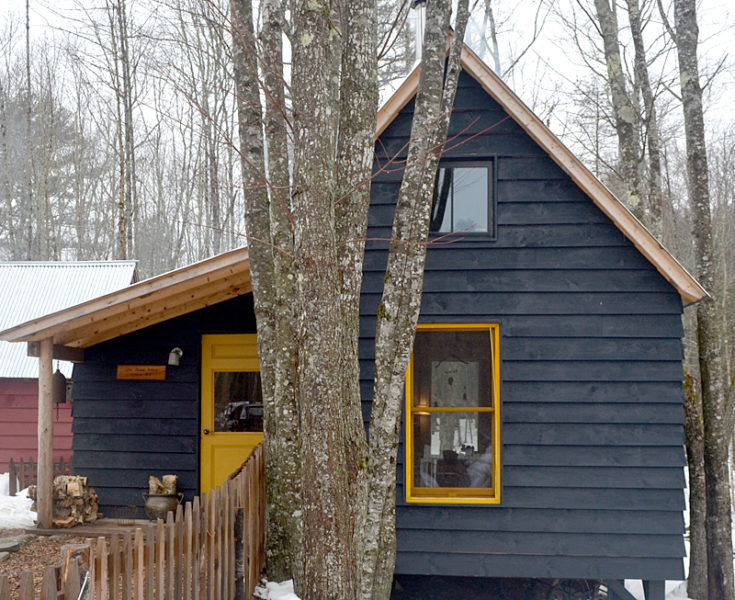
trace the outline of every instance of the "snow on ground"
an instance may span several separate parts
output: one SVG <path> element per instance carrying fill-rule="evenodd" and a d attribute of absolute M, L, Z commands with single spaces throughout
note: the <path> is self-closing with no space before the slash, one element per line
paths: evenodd
<path fill-rule="evenodd" d="M 9 473 L 0 474 L 0 529 L 10 529 L 35 527 L 36 512 L 30 510 L 33 501 L 27 497 L 27 489 L 21 491 L 14 497 L 9 496 Z"/>
<path fill-rule="evenodd" d="M 294 592 L 292 579 L 281 583 L 268 582 L 263 586 L 256 586 L 253 596 L 263 600 L 301 600 Z"/>

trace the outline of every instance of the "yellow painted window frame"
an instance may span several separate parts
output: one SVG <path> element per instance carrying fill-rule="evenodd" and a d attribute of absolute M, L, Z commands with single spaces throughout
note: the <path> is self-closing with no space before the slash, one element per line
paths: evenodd
<path fill-rule="evenodd" d="M 499 323 L 453 323 L 449 324 L 427 323 L 419 323 L 416 332 L 437 331 L 470 331 L 487 330 L 490 336 L 491 365 L 493 370 L 492 377 L 492 402 L 490 408 L 482 408 L 468 411 L 465 407 L 449 408 L 430 408 L 413 405 L 414 378 L 414 356 L 412 352 L 406 375 L 405 420 L 406 441 L 405 446 L 405 486 L 407 503 L 425 503 L 489 505 L 500 503 L 500 381 Z M 416 492 L 414 484 L 414 436 L 413 417 L 416 412 L 445 412 L 453 410 L 468 412 L 491 412 L 493 416 L 492 421 L 492 442 L 493 488 L 480 488 L 489 492 L 483 495 L 472 495 L 478 488 L 421 488 L 421 493 Z"/>

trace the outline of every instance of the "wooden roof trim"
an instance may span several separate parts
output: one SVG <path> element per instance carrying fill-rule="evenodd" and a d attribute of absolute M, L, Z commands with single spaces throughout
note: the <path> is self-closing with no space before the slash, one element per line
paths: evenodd
<path fill-rule="evenodd" d="M 379 137 L 399 113 L 414 96 L 418 88 L 418 84 L 420 73 L 420 66 L 417 66 L 408 76 L 385 104 L 379 110 L 377 114 L 376 134 L 376 138 Z"/>
<path fill-rule="evenodd" d="M 193 293 L 188 290 L 174 295 L 158 296 L 154 299 L 150 298 L 148 303 L 140 303 L 136 306 L 125 311 L 107 315 L 90 323 L 84 322 L 75 327 L 75 322 L 70 323 L 70 326 L 54 334 L 54 341 L 73 347 L 86 348 L 93 345 L 181 315 L 252 291 L 249 279 L 239 273 L 234 275 L 206 282 Z"/>
<path fill-rule="evenodd" d="M 90 324 L 115 314 L 126 311 L 134 305 L 142 305 L 150 301 L 151 296 L 159 295 L 163 297 L 170 295 L 173 290 L 189 291 L 211 284 L 214 275 L 221 270 L 232 269 L 249 274 L 248 248 L 240 248 L 140 282 L 128 287 L 70 308 L 22 324 L 0 333 L 0 339 L 11 341 L 32 341 L 54 336 L 65 330 L 77 328 L 85 323 Z"/>
<path fill-rule="evenodd" d="M 694 278 L 654 237 L 635 217 L 582 163 L 474 52 L 465 45 L 461 57 L 462 67 L 477 80 L 486 92 L 493 97 L 550 156 L 613 222 L 634 245 L 680 293 L 684 306 L 700 300 L 708 295 L 706 291 Z M 376 132 L 376 137 L 382 134 L 392 121 L 413 97 L 418 87 L 419 71 L 418 66 L 379 111 Z"/>
<path fill-rule="evenodd" d="M 203 293 L 193 295 L 188 291 L 172 296 L 165 296 L 148 304 L 142 304 L 124 312 L 106 316 L 94 322 L 58 332 L 54 337 L 57 342 L 74 347 L 87 347 L 181 315 L 251 291 L 249 280 L 244 277 L 227 277 L 213 282 L 208 282 L 200 288 Z"/>

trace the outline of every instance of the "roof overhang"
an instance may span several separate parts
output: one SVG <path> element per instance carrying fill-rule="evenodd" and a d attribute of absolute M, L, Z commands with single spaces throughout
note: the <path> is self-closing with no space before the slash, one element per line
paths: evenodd
<path fill-rule="evenodd" d="M 684 307 L 708 296 L 706 291 L 682 265 L 675 259 L 628 209 L 622 202 L 615 197 L 518 97 L 468 46 L 464 45 L 461 56 L 461 67 L 479 82 L 483 89 L 499 103 L 505 110 L 549 155 L 552 160 L 567 173 L 570 177 L 612 221 L 618 228 L 653 265 L 665 279 L 671 283 L 680 294 Z M 414 96 L 418 88 L 420 68 L 416 67 L 379 111 L 377 121 L 377 136 L 381 135 L 401 110 Z"/>
<path fill-rule="evenodd" d="M 247 248 L 239 248 L 170 272 L 142 281 L 120 290 L 28 322 L 0 332 L 0 340 L 29 343 L 29 353 L 35 350 L 34 342 L 49 339 L 53 341 L 55 354 L 65 354 L 64 358 L 80 360 L 81 355 L 64 349 L 85 348 L 252 291 Z"/>

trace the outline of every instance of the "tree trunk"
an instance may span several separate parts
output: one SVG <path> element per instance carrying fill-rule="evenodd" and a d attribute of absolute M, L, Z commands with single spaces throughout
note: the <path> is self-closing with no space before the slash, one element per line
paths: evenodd
<path fill-rule="evenodd" d="M 449 61 L 445 52 L 451 9 L 450 0 L 428 0 L 426 7 L 426 21 L 419 87 L 416 98 L 407 161 L 396 207 L 382 298 L 378 309 L 375 344 L 375 376 L 369 440 L 369 483 L 365 543 L 361 579 L 361 600 L 383 600 L 389 598 L 396 552 L 395 525 L 395 500 L 396 462 L 405 376 L 412 348 L 420 309 L 430 214 L 439 159 L 446 139 L 460 70 L 459 60 L 468 16 L 468 1 L 459 2 Z"/>
<path fill-rule="evenodd" d="M 684 389 L 685 393 L 685 423 L 686 445 L 689 479 L 689 501 L 690 559 L 687 583 L 687 596 L 694 600 L 707 600 L 707 548 L 705 524 L 706 520 L 706 487 L 704 467 L 704 451 L 702 409 L 697 383 L 689 373 L 685 373 Z"/>
<path fill-rule="evenodd" d="M 661 157 L 658 121 L 653 92 L 650 81 L 642 31 L 640 8 L 637 0 L 626 0 L 628 13 L 635 53 L 635 75 L 643 97 L 644 119 L 648 149 L 649 178 L 648 188 L 644 204 L 645 223 L 659 239 L 663 232 L 663 225 L 662 220 L 664 199 L 661 186 Z"/>
<path fill-rule="evenodd" d="M 294 381 L 297 364 L 293 304 L 295 280 L 292 263 L 293 239 L 289 201 L 287 138 L 280 43 L 281 31 L 271 1 L 265 4 L 263 42 L 266 52 L 264 81 L 266 90 L 266 120 L 265 135 L 269 142 L 269 178 L 265 171 L 263 131 L 251 0 L 232 0 L 233 40 L 241 155 L 251 276 L 258 333 L 258 349 L 265 407 L 266 487 L 267 520 L 266 543 L 266 568 L 271 579 L 282 580 L 294 577 L 297 550 L 300 546 L 300 500 L 299 415 L 294 389 Z"/>
<path fill-rule="evenodd" d="M 706 522 L 708 573 L 708 599 L 713 600 L 733 600 L 733 565 L 731 515 L 728 468 L 728 435 L 725 416 L 725 389 L 720 357 L 719 322 L 716 303 L 708 298 L 697 305 L 697 335 L 702 395 L 707 506 Z M 693 230 L 698 278 L 706 290 L 714 290 L 716 273 L 713 250 L 708 171 L 701 89 L 699 82 L 697 51 L 698 31 L 695 0 L 674 0 L 677 52 L 678 56 L 686 138 L 688 188 L 694 225 Z"/>
<path fill-rule="evenodd" d="M 636 111 L 627 91 L 618 42 L 618 24 L 614 5 L 610 6 L 609 0 L 594 0 L 603 42 L 610 94 L 619 146 L 620 176 L 626 192 L 625 203 L 639 220 L 643 220 L 644 216 L 641 190 L 639 165 L 640 157 Z"/>

